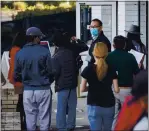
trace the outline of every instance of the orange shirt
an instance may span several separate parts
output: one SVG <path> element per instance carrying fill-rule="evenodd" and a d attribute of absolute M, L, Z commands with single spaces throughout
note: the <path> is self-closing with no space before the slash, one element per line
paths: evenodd
<path fill-rule="evenodd" d="M 128 103 L 131 99 L 132 100 L 133 97 L 132 96 L 128 96 L 125 101 L 121 110 L 118 116 L 117 122 L 115 127 L 114 131 L 128 131 L 132 130 L 132 128 L 136 125 L 138 120 L 142 114 L 148 110 L 148 96 L 144 96 L 139 99 L 136 101 L 135 101 L 130 105 L 128 105 Z"/>
<path fill-rule="evenodd" d="M 15 46 L 13 47 L 12 48 L 9 53 L 10 53 L 10 58 L 9 62 L 10 66 L 8 74 L 8 79 L 10 83 L 14 85 L 14 86 L 18 83 L 19 87 L 21 85 L 23 84 L 19 82 L 19 84 L 17 81 L 17 83 L 14 83 L 14 70 L 15 58 L 16 54 L 20 49 L 20 47 Z"/>

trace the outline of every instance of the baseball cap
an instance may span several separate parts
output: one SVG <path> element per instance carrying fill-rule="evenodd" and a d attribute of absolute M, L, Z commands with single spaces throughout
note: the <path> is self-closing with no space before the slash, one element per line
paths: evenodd
<path fill-rule="evenodd" d="M 26 35 L 29 36 L 41 36 L 42 38 L 46 36 L 41 32 L 41 30 L 39 28 L 35 27 L 31 27 L 26 30 Z"/>

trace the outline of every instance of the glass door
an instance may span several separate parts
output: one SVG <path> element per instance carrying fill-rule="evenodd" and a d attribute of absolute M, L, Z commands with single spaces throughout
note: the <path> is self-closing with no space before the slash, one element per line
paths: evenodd
<path fill-rule="evenodd" d="M 104 33 L 110 41 L 112 44 L 112 40 L 116 35 L 116 2 L 92 2 L 78 3 L 77 1 L 77 6 L 76 10 L 77 14 L 77 26 L 76 24 L 77 30 L 77 37 L 78 37 L 84 41 L 86 42 L 91 39 L 91 38 L 88 26 L 89 26 L 92 19 L 96 18 L 100 19 L 103 23 L 103 29 Z"/>
<path fill-rule="evenodd" d="M 104 33 L 107 37 L 111 43 L 112 44 L 112 41 L 113 39 L 116 35 L 116 2 L 103 2 L 97 1 L 99 2 L 76 2 L 76 34 L 77 38 L 79 38 L 85 42 L 89 44 L 91 39 L 89 28 L 88 28 L 91 22 L 91 20 L 96 18 L 100 19 L 103 23 L 103 29 Z M 81 54 L 81 55 L 83 62 L 83 67 L 82 65 L 81 71 L 87 66 L 88 62 L 86 61 L 86 57 L 88 54 L 88 52 L 85 52 Z M 80 91 L 81 77 L 79 77 L 78 90 L 77 89 L 78 95 L 79 98 L 82 95 L 87 95 L 83 93 L 80 93 Z M 112 47 L 114 46 L 110 46 Z"/>

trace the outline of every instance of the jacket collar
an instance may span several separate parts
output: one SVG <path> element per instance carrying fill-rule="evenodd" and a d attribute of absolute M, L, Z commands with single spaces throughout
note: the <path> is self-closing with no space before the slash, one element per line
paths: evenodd
<path fill-rule="evenodd" d="M 39 45 L 39 44 L 31 42 L 29 44 L 28 42 L 25 46 L 24 44 L 24 47 L 28 46 L 32 46 Z"/>

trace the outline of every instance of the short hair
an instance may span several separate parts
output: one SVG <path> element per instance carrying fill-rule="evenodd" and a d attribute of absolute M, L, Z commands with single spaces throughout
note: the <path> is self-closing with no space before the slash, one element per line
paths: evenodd
<path fill-rule="evenodd" d="M 33 42 L 36 37 L 40 37 L 38 36 L 31 36 L 30 35 L 26 36 L 27 43 L 28 42 Z"/>
<path fill-rule="evenodd" d="M 126 37 L 119 35 L 117 36 L 115 36 L 113 40 L 114 44 L 116 49 L 123 49 L 126 45 L 127 40 Z"/>
<path fill-rule="evenodd" d="M 94 21 L 98 22 L 99 26 L 102 26 L 103 25 L 102 21 L 96 18 L 96 19 L 91 20 Z"/>

